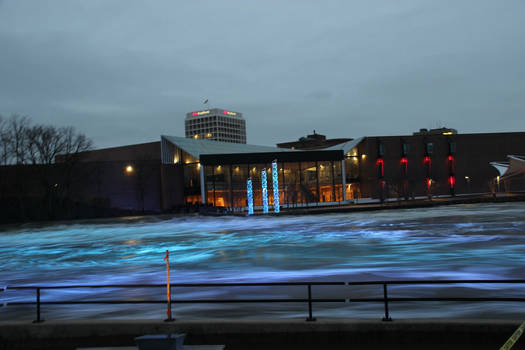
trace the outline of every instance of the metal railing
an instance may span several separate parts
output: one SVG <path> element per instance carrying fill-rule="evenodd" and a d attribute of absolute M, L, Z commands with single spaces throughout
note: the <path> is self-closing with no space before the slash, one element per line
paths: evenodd
<path fill-rule="evenodd" d="M 171 284 L 170 289 L 176 288 L 195 287 L 199 288 L 222 287 L 266 287 L 289 286 L 306 286 L 307 298 L 285 298 L 221 299 L 179 299 L 161 300 L 90 300 L 68 301 L 41 301 L 41 290 L 66 289 L 89 289 L 112 288 L 128 289 L 145 288 L 166 288 L 166 284 L 127 284 L 105 285 L 83 285 L 49 286 L 38 285 L 32 286 L 14 286 L 0 287 L 0 292 L 11 290 L 35 290 L 36 301 L 21 301 L 4 303 L 4 307 L 10 305 L 36 305 L 36 319 L 32 322 L 37 323 L 45 321 L 41 318 L 41 305 L 48 305 L 111 304 L 167 304 L 169 309 L 167 321 L 175 321 L 171 316 L 171 304 L 184 303 L 308 303 L 308 316 L 305 321 L 315 321 L 313 314 L 313 303 L 384 303 L 384 314 L 383 321 L 391 321 L 389 309 L 389 303 L 396 302 L 525 302 L 525 297 L 388 297 L 388 286 L 395 285 L 481 284 L 525 284 L 525 280 L 517 279 L 510 280 L 395 280 L 351 282 L 284 282 L 262 283 L 187 283 Z M 312 286 L 366 286 L 375 285 L 382 286 L 383 297 L 375 298 L 354 298 L 350 297 L 336 298 L 313 298 L 312 293 Z"/>

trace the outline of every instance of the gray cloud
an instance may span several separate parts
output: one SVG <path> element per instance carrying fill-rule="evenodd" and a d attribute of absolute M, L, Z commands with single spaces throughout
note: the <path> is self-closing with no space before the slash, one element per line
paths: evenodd
<path fill-rule="evenodd" d="M 209 98 L 211 105 L 244 112 L 247 122 L 249 143 L 269 145 L 297 138 L 314 130 L 332 137 L 356 137 L 364 135 L 406 134 L 422 127 L 431 127 L 440 121 L 463 132 L 524 130 L 525 48 L 521 43 L 525 33 L 521 18 L 525 5 L 522 1 L 461 0 L 456 2 L 405 0 L 395 1 L 282 1 L 198 0 L 187 2 L 156 1 L 147 4 L 141 1 L 57 0 L 50 4 L 37 1 L 0 1 L 0 113 L 30 114 L 36 121 L 75 126 L 93 138 L 99 147 L 157 140 L 161 133 L 183 135 L 185 113 L 202 107 L 202 100 Z"/>

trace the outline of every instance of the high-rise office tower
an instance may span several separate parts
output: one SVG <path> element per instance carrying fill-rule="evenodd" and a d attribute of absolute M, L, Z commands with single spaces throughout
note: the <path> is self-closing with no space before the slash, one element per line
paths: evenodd
<path fill-rule="evenodd" d="M 187 138 L 204 139 L 227 142 L 246 144 L 246 123 L 241 113 L 222 109 L 214 108 L 212 109 L 190 112 L 186 114 L 185 123 L 185 134 Z"/>

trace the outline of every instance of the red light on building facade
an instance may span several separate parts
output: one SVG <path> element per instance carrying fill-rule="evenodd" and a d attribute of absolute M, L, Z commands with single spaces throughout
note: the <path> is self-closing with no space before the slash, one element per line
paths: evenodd
<path fill-rule="evenodd" d="M 405 177 L 407 175 L 408 167 L 408 161 L 406 157 L 402 157 L 400 161 L 400 164 L 404 173 Z"/>
<path fill-rule="evenodd" d="M 193 112 L 192 115 L 192 116 L 196 116 L 199 114 L 197 112 Z"/>
<path fill-rule="evenodd" d="M 425 156 L 424 158 L 424 162 L 426 163 L 430 163 L 431 162 L 431 158 L 429 156 Z"/>
<path fill-rule="evenodd" d="M 447 159 L 448 160 L 449 174 L 451 176 L 453 176 L 455 171 L 455 158 L 451 155 L 449 155 Z"/>
<path fill-rule="evenodd" d="M 431 190 L 430 189 L 432 185 L 433 180 L 429 178 L 428 177 L 426 181 L 427 189 Z"/>
<path fill-rule="evenodd" d="M 384 177 L 384 160 L 382 158 L 378 158 L 376 162 L 376 164 L 378 168 L 378 173 L 379 177 Z"/>
<path fill-rule="evenodd" d="M 454 176 L 450 176 L 448 181 L 451 188 L 453 188 L 455 185 L 455 180 Z"/>

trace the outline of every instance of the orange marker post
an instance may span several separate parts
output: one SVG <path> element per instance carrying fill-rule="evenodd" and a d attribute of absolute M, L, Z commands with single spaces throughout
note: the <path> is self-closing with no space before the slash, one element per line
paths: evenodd
<path fill-rule="evenodd" d="M 168 317 L 165 321 L 167 322 L 175 320 L 172 318 L 171 309 L 171 295 L 170 278 L 169 257 L 169 250 L 166 250 L 166 257 L 165 255 L 164 261 L 166 261 L 167 277 L 167 317 Z"/>

